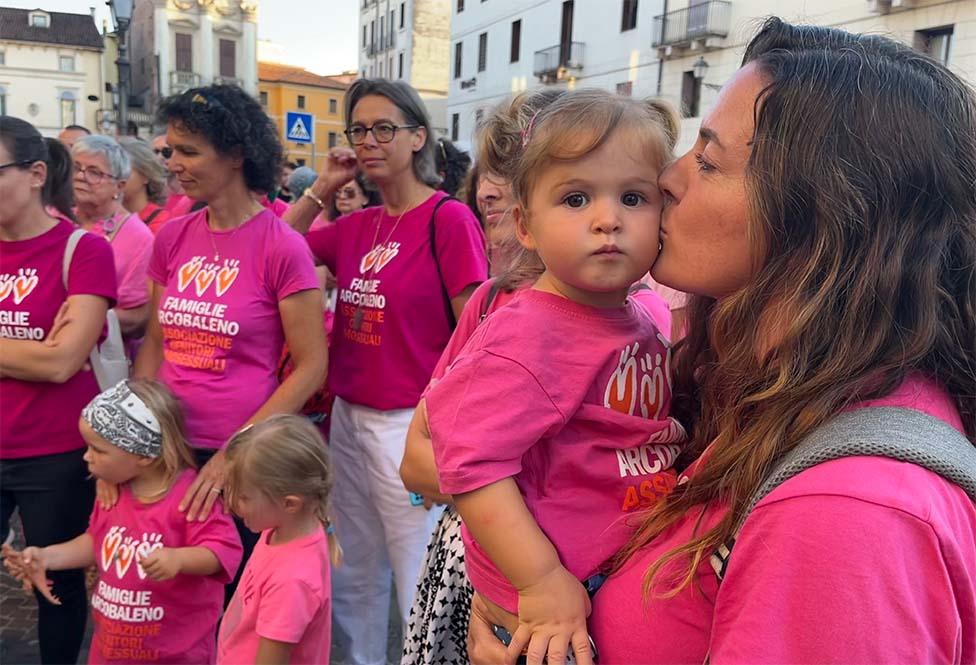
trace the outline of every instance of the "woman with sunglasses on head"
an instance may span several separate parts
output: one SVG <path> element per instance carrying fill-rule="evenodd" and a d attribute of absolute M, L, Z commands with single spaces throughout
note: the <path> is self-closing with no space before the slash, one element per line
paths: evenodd
<path fill-rule="evenodd" d="M 304 240 L 260 203 L 261 197 L 276 186 L 282 151 L 275 126 L 253 98 L 236 86 L 207 86 L 165 99 L 158 116 L 167 126 L 167 141 L 173 152 L 168 164 L 189 197 L 208 202 L 204 209 L 170 221 L 156 237 L 149 275 L 153 283 L 152 319 L 134 367 L 136 378 L 158 378 L 179 398 L 185 410 L 187 428 L 201 471 L 180 504 L 188 520 L 206 520 L 224 487 L 226 473 L 223 447 L 235 432 L 274 413 L 296 413 L 323 380 L 327 361 L 322 299 L 311 258 Z M 295 369 L 279 386 L 275 376 L 283 342 L 288 343 Z M 247 558 L 257 536 L 238 523 Z"/>
<path fill-rule="evenodd" d="M 65 279 L 64 262 L 68 241 L 76 226 L 71 222 L 73 204 L 71 155 L 54 139 L 44 139 L 30 123 L 8 116 L 0 116 L 0 542 L 8 538 L 10 517 L 15 508 L 19 510 L 28 546 L 45 546 L 71 539 L 86 531 L 95 491 L 82 456 L 86 447 L 76 424 L 82 409 L 99 391 L 93 371 L 85 367 L 89 354 L 101 334 L 107 309 L 115 303 L 116 280 L 111 246 L 102 238 L 84 233 L 75 247 Z M 53 591 L 62 601 L 56 606 L 38 597 L 38 638 L 42 663 L 75 663 L 82 643 L 88 610 L 83 570 L 52 572 Z M 76 313 L 52 335 L 56 314 L 66 301 Z"/>
<path fill-rule="evenodd" d="M 124 207 L 123 198 L 132 170 L 129 155 L 113 138 L 102 135 L 89 135 L 76 141 L 72 150 L 74 165 L 74 190 L 76 205 L 75 216 L 79 226 L 108 240 L 112 246 L 116 270 L 118 289 L 118 300 L 115 310 L 124 337 L 129 340 L 136 340 L 142 337 L 150 314 L 147 273 L 153 245 L 153 234 L 138 216 Z"/>
<path fill-rule="evenodd" d="M 332 347 L 335 359 L 330 372 L 330 386 L 336 395 L 329 438 L 337 470 L 335 505 L 347 560 L 333 578 L 337 647 L 353 663 L 385 663 L 391 568 L 395 577 L 401 621 L 407 618 L 425 548 L 440 511 L 429 510 L 408 494 L 398 474 L 411 415 L 466 301 L 487 275 L 484 236 L 468 207 L 434 190 L 439 181 L 434 164 L 434 142 L 426 109 L 416 92 L 405 83 L 361 78 L 346 92 L 347 137 L 355 150 L 334 149 L 323 172 L 285 217 L 303 232 L 339 187 L 351 180 L 357 167 L 379 190 L 384 204 L 342 216 L 331 226 L 310 232 L 307 238 L 314 254 L 336 275 L 339 293 Z"/>

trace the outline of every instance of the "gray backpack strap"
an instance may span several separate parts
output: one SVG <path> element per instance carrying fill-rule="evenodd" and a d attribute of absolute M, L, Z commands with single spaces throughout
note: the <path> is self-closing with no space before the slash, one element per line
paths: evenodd
<path fill-rule="evenodd" d="M 877 456 L 908 462 L 929 470 L 963 489 L 972 500 L 976 503 L 976 446 L 957 430 L 939 419 L 912 409 L 889 407 L 869 407 L 843 413 L 816 429 L 780 460 L 750 499 L 736 529 L 736 537 L 748 516 L 759 502 L 787 480 L 812 467 L 828 461 L 855 456 Z M 730 541 L 718 547 L 710 562 L 719 579 L 723 579 L 735 540 L 734 536 Z"/>
<path fill-rule="evenodd" d="M 68 289 L 68 281 L 71 262 L 76 248 L 81 238 L 85 235 L 86 231 L 82 229 L 75 229 L 69 236 L 66 245 L 63 257 L 63 268 L 62 272 L 63 282 L 66 292 Z"/>

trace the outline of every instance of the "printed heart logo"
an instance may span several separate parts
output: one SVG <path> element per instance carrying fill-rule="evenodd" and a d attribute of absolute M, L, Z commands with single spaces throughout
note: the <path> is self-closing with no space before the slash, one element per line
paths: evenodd
<path fill-rule="evenodd" d="M 236 279 L 239 273 L 239 268 L 235 266 L 225 266 L 219 270 L 216 277 L 217 282 L 216 289 L 216 295 L 221 296 L 229 289 Z"/>
<path fill-rule="evenodd" d="M 619 365 L 611 376 L 605 391 L 605 406 L 613 410 L 629 415 L 633 414 L 637 399 L 637 364 L 636 355 L 639 347 L 636 343 L 633 348 L 627 347 L 621 353 Z"/>
<path fill-rule="evenodd" d="M 122 541 L 122 534 L 124 529 L 121 530 L 117 527 L 113 527 L 106 535 L 103 539 L 101 547 L 101 565 L 103 571 L 108 571 L 115 557 L 117 551 Z"/>
<path fill-rule="evenodd" d="M 14 303 L 19 304 L 32 292 L 37 285 L 39 280 L 36 274 L 26 275 L 21 274 L 15 279 L 13 284 L 14 298 Z"/>
<path fill-rule="evenodd" d="M 399 244 L 397 243 L 390 247 L 382 250 L 379 254 L 376 263 L 377 267 L 375 272 L 379 273 L 382 268 L 390 262 L 399 252 Z"/>
<path fill-rule="evenodd" d="M 162 538 L 161 534 L 154 533 L 150 536 L 143 535 L 143 540 L 136 546 L 135 550 L 137 569 L 137 573 L 140 579 L 146 579 L 146 574 L 140 562 L 144 558 L 156 550 L 163 548 Z"/>
<path fill-rule="evenodd" d="M 362 257 L 360 264 L 360 273 L 365 273 L 371 269 L 375 263 L 379 254 L 382 250 L 382 247 L 376 247 Z"/>
<path fill-rule="evenodd" d="M 195 285 L 195 289 L 197 296 L 202 296 L 207 289 L 216 278 L 216 270 L 212 269 L 200 270 L 196 275 L 194 279 Z"/>
<path fill-rule="evenodd" d="M 118 578 L 122 580 L 134 560 L 136 548 L 135 544 L 130 539 L 126 539 L 125 543 L 119 545 L 115 559 L 115 570 Z"/>
<path fill-rule="evenodd" d="M 664 376 L 659 366 L 651 375 L 644 375 L 641 382 L 641 391 L 640 400 L 641 412 L 644 418 L 653 419 L 658 418 L 664 405 L 665 393 Z"/>
<path fill-rule="evenodd" d="M 183 292 L 192 281 L 200 270 L 203 262 L 198 258 L 194 258 L 181 266 L 178 271 L 178 291 Z"/>
<path fill-rule="evenodd" d="M 4 301 L 13 291 L 14 287 L 14 282 L 13 278 L 8 278 L 0 281 L 0 302 Z"/>

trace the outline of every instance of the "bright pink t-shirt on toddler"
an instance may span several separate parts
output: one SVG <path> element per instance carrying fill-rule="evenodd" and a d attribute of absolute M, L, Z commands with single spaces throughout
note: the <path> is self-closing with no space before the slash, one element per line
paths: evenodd
<path fill-rule="evenodd" d="M 474 332 L 455 362 L 426 395 L 428 418 L 443 493 L 462 494 L 513 476 L 531 513 L 556 548 L 565 567 L 581 580 L 592 575 L 626 540 L 629 533 L 626 517 L 668 493 L 675 484 L 674 462 L 686 437 L 683 427 L 668 416 L 671 400 L 669 347 L 645 310 L 629 299 L 625 307 L 608 309 L 591 308 L 547 292 L 527 288 L 513 301 L 487 318 Z M 467 572 L 474 588 L 511 613 L 517 614 L 517 592 L 464 529 Z"/>
<path fill-rule="evenodd" d="M 163 333 L 163 360 L 158 376 L 182 402 L 191 443 L 200 448 L 219 448 L 277 389 L 277 370 L 284 339 L 278 302 L 299 291 L 319 288 L 312 258 L 302 237 L 266 209 L 231 231 L 212 232 L 207 225 L 207 208 L 170 222 L 157 234 L 149 276 L 164 287 L 157 314 Z"/>
<path fill-rule="evenodd" d="M 640 551 L 606 582 L 595 596 L 589 626 L 603 663 L 702 663 L 707 657 L 714 663 L 975 663 L 976 651 L 976 507 L 960 487 L 919 466 L 886 458 L 861 456 L 825 462 L 791 478 L 758 503 L 740 531 L 721 586 L 707 560 L 700 565 L 695 584 L 672 597 L 664 597 L 660 586 L 643 593 L 645 571 L 663 554 L 690 541 L 701 512 L 696 509 Z M 918 410 L 962 430 L 958 412 L 942 387 L 915 375 L 887 398 L 860 405 L 898 407 Z M 706 506 L 698 533 L 711 529 L 728 509 L 719 501 Z"/>
<path fill-rule="evenodd" d="M 229 665 L 255 662 L 260 638 L 294 644 L 289 662 L 304 664 L 328 664 L 331 641 L 331 573 L 327 538 L 323 529 L 318 529 L 313 533 L 280 545 L 268 544 L 273 530 L 263 532 L 246 566 L 239 585 L 223 619 L 219 636 L 217 662 Z"/>
<path fill-rule="evenodd" d="M 336 275 L 338 294 L 328 383 L 335 394 L 350 403 L 385 410 L 415 407 L 451 334 L 444 288 L 452 299 L 469 286 L 486 280 L 487 270 L 484 234 L 470 210 L 459 201 L 448 201 L 439 207 L 434 221 L 438 258 L 444 285 L 439 277 L 430 241 L 430 224 L 435 205 L 447 195 L 438 192 L 400 218 L 388 215 L 382 207 L 372 207 L 341 216 L 332 225 L 311 232 L 306 236 L 313 253 Z"/>
<path fill-rule="evenodd" d="M 184 470 L 164 498 L 152 503 L 142 503 L 132 493 L 128 485 L 121 486 L 118 503 L 109 511 L 102 510 L 96 502 L 88 530 L 93 539 L 98 577 L 91 599 L 94 629 L 88 663 L 213 663 L 215 658 L 215 635 L 224 600 L 224 585 L 233 580 L 241 560 L 242 548 L 235 526 L 218 500 L 206 522 L 188 521 L 177 505 L 196 476 L 196 470 Z M 140 558 L 161 548 L 200 547 L 210 550 L 220 562 L 220 570 L 211 576 L 178 575 L 170 580 L 154 581 L 146 577 L 138 562 Z"/>
<path fill-rule="evenodd" d="M 116 278 L 111 248 L 105 240 L 92 234 L 83 235 L 76 247 L 69 270 L 67 291 L 63 279 L 63 260 L 67 241 L 76 226 L 62 218 L 54 227 L 37 237 L 19 241 L 0 241 L 0 337 L 41 342 L 47 337 L 58 311 L 68 296 L 81 295 L 102 296 L 113 307 L 116 296 Z M 85 444 L 78 430 L 78 419 L 82 409 L 99 391 L 93 372 L 89 369 L 81 369 L 64 383 L 25 381 L 8 377 L 0 378 L 0 459 L 21 458 L 62 453 L 83 448 Z"/>

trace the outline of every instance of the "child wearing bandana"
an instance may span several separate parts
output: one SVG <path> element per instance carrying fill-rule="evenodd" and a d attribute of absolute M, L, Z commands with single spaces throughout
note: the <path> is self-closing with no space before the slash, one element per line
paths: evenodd
<path fill-rule="evenodd" d="M 215 658 L 215 633 L 223 603 L 224 585 L 233 579 L 241 560 L 241 545 L 234 524 L 218 502 L 207 520 L 189 522 L 177 506 L 196 474 L 194 459 L 186 441 L 182 414 L 174 397 L 157 381 L 124 381 L 97 396 L 83 410 L 79 426 L 88 447 L 84 457 L 92 476 L 120 486 L 119 502 L 110 510 L 104 510 L 96 503 L 87 532 L 73 540 L 43 548 L 29 547 L 19 553 L 5 544 L 3 552 L 5 567 L 29 589 L 33 586 L 50 602 L 58 604 L 57 591 L 47 580 L 46 571 L 97 566 L 99 575 L 91 600 L 95 626 L 88 663 L 213 663 Z"/>

